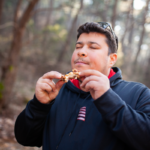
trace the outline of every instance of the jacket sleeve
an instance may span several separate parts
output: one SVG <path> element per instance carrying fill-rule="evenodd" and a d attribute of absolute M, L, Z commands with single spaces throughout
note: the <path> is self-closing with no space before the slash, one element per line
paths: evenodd
<path fill-rule="evenodd" d="M 38 146 L 38 147 L 42 146 L 43 131 L 46 119 L 51 107 L 54 102 L 53 100 L 50 104 L 43 104 L 38 101 L 34 95 L 34 98 L 30 101 L 28 103 L 25 109 L 21 112 L 16 121 L 15 126 L 15 136 L 18 142 L 19 143 L 25 146 Z"/>
<path fill-rule="evenodd" d="M 106 93 L 96 100 L 94 102 L 97 108 L 102 115 L 104 120 L 111 130 L 115 136 L 122 140 L 125 143 L 132 148 L 138 150 L 149 150 L 150 148 L 150 90 L 147 88 L 145 88 L 139 97 L 135 110 L 119 97 L 112 89 L 109 89 Z"/>

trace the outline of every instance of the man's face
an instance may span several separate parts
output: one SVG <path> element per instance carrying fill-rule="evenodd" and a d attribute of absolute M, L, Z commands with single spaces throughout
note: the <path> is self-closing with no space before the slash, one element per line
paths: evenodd
<path fill-rule="evenodd" d="M 97 70 L 104 74 L 108 76 L 110 68 L 112 67 L 111 62 L 111 55 L 108 55 L 108 50 L 109 48 L 106 42 L 106 36 L 100 33 L 92 32 L 88 33 L 90 34 L 84 33 L 82 33 L 78 39 L 76 43 L 76 47 L 73 53 L 71 61 L 72 69 L 76 68 L 77 70 L 81 71 L 89 69 L 92 69 Z"/>

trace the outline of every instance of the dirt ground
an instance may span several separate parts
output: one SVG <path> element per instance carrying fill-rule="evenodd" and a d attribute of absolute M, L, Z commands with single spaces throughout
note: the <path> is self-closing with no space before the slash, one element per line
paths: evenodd
<path fill-rule="evenodd" d="M 26 147 L 22 146 L 15 142 L 7 142 L 1 143 L 0 141 L 0 150 L 42 150 L 42 148 L 32 147 Z"/>
<path fill-rule="evenodd" d="M 19 113 L 23 110 L 25 106 L 20 107 L 20 106 L 15 104 L 11 104 L 8 109 L 2 112 L 1 111 L 0 120 L 0 150 L 42 150 L 42 148 L 32 147 L 25 147 L 21 145 L 18 143 L 17 142 L 14 135 L 14 127 L 15 121 Z"/>

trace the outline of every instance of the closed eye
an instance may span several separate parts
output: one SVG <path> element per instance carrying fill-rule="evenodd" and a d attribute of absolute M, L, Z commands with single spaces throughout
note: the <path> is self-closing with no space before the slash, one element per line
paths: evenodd
<path fill-rule="evenodd" d="M 83 47 L 81 47 L 76 47 L 76 49 L 79 49 Z"/>
<path fill-rule="evenodd" d="M 76 47 L 76 49 L 79 49 L 83 47 L 81 44 L 77 44 Z"/>
<path fill-rule="evenodd" d="M 100 49 L 100 47 L 95 46 L 91 46 L 88 48 L 93 49 Z"/>
<path fill-rule="evenodd" d="M 98 48 L 90 46 L 92 47 L 89 48 L 94 49 L 98 49 Z"/>
<path fill-rule="evenodd" d="M 94 49 L 100 49 L 102 47 L 98 44 L 93 42 L 89 42 L 89 46 L 88 44 L 89 48 Z"/>

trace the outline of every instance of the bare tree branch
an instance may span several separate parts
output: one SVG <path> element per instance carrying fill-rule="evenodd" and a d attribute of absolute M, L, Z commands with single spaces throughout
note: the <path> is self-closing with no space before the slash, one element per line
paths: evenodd
<path fill-rule="evenodd" d="M 135 22 L 131 21 L 131 24 L 129 22 L 130 18 L 131 15 L 132 17 L 133 13 L 133 1 L 135 0 L 132 0 L 131 5 L 129 7 L 129 11 L 128 9 L 127 16 L 125 22 L 125 27 L 126 27 L 123 35 L 121 39 L 122 46 L 123 48 L 123 53 L 124 51 L 124 40 L 127 32 L 131 27 L 132 26 L 134 26 L 132 24 Z M 130 24 L 130 26 L 128 25 Z"/>
<path fill-rule="evenodd" d="M 63 48 L 60 53 L 58 57 L 58 61 L 56 62 L 60 63 L 63 59 L 65 52 L 68 51 L 68 47 L 70 46 L 68 46 L 70 43 L 71 38 L 70 38 L 72 34 L 73 30 L 77 20 L 79 12 L 82 10 L 83 6 L 83 0 L 80 0 L 80 8 L 79 8 L 77 13 L 72 22 L 69 32 L 67 36 L 66 42 L 64 44 Z"/>
<path fill-rule="evenodd" d="M 49 4 L 51 9 L 48 11 L 47 18 L 45 25 L 46 26 L 48 26 L 50 22 L 51 25 L 51 20 L 53 8 L 53 0 L 50 0 L 50 4 Z"/>
<path fill-rule="evenodd" d="M 22 43 L 21 47 L 24 47 L 28 45 L 36 39 L 36 40 L 44 35 L 42 34 L 38 35 L 34 35 L 33 38 Z"/>
<path fill-rule="evenodd" d="M 140 39 L 138 46 L 138 49 L 135 57 L 134 64 L 136 64 L 137 60 L 141 50 L 141 46 L 143 42 L 145 31 L 145 27 L 146 17 L 148 12 L 148 8 L 150 1 L 150 0 L 147 0 L 146 7 L 145 6 L 143 16 L 142 25 L 143 27 L 141 32 Z"/>
<path fill-rule="evenodd" d="M 14 20 L 14 24 L 16 27 L 18 20 L 18 15 L 19 17 L 18 13 L 19 15 L 19 10 L 22 3 L 22 0 L 18 0 L 17 6 L 15 10 Z"/>
<path fill-rule="evenodd" d="M 102 12 L 97 15 L 102 14 L 103 21 L 107 22 L 107 18 L 108 10 L 107 12 L 110 2 L 110 0 L 105 0 L 104 3 L 104 8 Z"/>
<path fill-rule="evenodd" d="M 0 0 L 0 23 L 1 21 L 2 15 L 2 11 L 4 0 Z"/>
<path fill-rule="evenodd" d="M 12 22 L 6 22 L 5 24 L 1 25 L 0 24 L 0 29 L 2 29 L 12 26 L 14 26 L 14 23 Z"/>
<path fill-rule="evenodd" d="M 22 17 L 20 21 L 19 27 L 23 29 L 25 26 L 30 17 L 31 17 L 32 11 L 35 5 L 39 0 L 32 0 L 29 4 Z"/>
<path fill-rule="evenodd" d="M 50 11 L 51 9 L 55 10 L 59 10 L 64 7 L 66 6 L 62 4 L 61 5 L 55 8 L 50 8 L 52 7 L 46 8 L 42 8 L 35 10 L 32 12 L 32 16 L 36 14 L 37 13 L 45 11 Z"/>
<path fill-rule="evenodd" d="M 115 0 L 113 8 L 112 16 L 111 19 L 112 27 L 114 30 L 116 18 L 117 12 L 117 8 L 118 0 Z"/>

